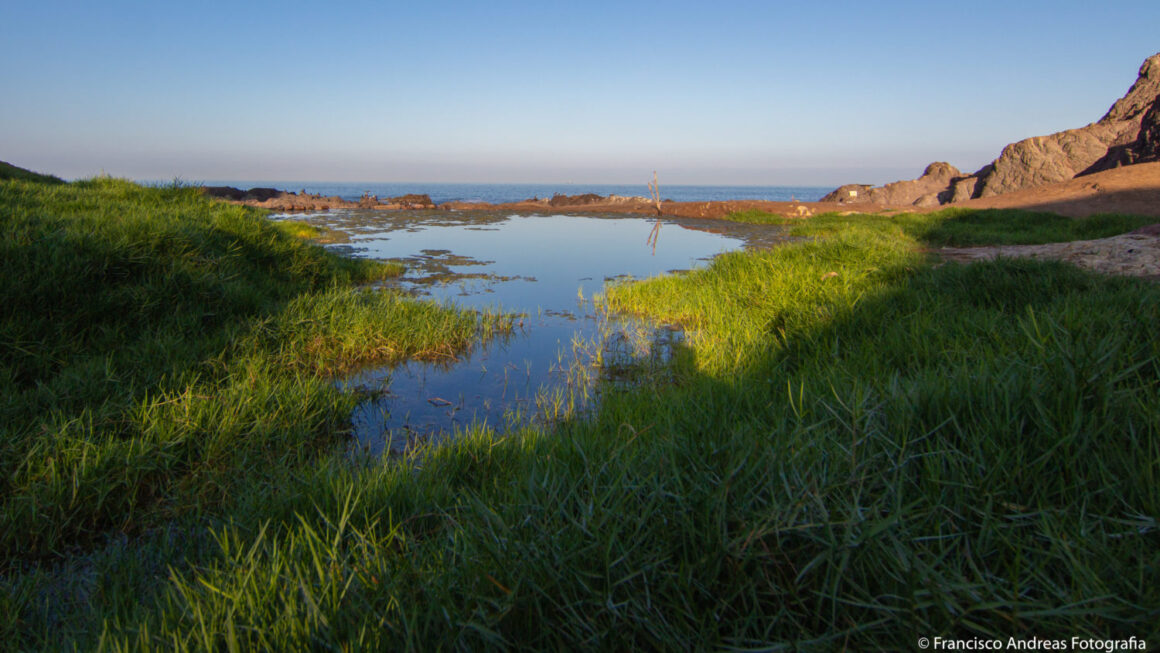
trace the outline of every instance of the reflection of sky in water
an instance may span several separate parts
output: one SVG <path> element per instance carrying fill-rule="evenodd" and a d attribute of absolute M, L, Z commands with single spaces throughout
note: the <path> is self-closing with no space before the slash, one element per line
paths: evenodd
<path fill-rule="evenodd" d="M 403 260 L 409 268 L 400 285 L 420 294 L 468 308 L 490 308 L 526 315 L 513 335 L 482 344 L 451 365 L 409 362 L 395 367 L 363 370 L 345 383 L 383 393 L 356 409 L 353 420 L 359 445 L 373 453 L 402 450 L 409 438 L 436 437 L 483 421 L 496 428 L 505 428 L 505 411 L 519 411 L 522 423 L 534 412 L 537 392 L 565 384 L 576 338 L 595 339 L 601 331 L 598 317 L 587 299 L 602 288 L 606 279 L 623 275 L 644 278 L 677 269 L 691 269 L 716 254 L 745 245 L 746 226 L 732 236 L 685 228 L 668 221 L 662 226 L 655 254 L 647 241 L 656 221 L 635 217 L 525 216 L 471 215 L 425 212 L 338 211 L 319 215 L 287 217 L 320 223 L 349 235 L 348 250 L 359 256 Z M 626 339 L 617 337 L 606 342 L 613 356 L 630 356 Z"/>
<path fill-rule="evenodd" d="M 628 274 L 641 279 L 676 269 L 691 269 L 699 260 L 741 246 L 741 240 L 674 227 L 663 228 L 655 257 L 646 241 L 654 223 L 640 218 L 613 219 L 571 216 L 514 216 L 505 221 L 474 230 L 458 226 L 430 226 L 417 231 L 396 231 L 381 235 L 358 235 L 350 244 L 363 250 L 364 255 L 379 258 L 409 257 L 426 250 L 450 250 L 452 254 L 488 264 L 451 267 L 459 272 L 521 278 L 506 283 L 482 283 L 476 280 L 437 285 L 428 289 L 433 298 L 451 300 L 464 307 L 501 307 L 505 310 L 534 313 L 538 308 L 550 311 L 575 311 L 580 289 L 586 298 L 602 288 L 606 277 Z M 471 292 L 465 296 L 460 292 L 464 286 Z"/>

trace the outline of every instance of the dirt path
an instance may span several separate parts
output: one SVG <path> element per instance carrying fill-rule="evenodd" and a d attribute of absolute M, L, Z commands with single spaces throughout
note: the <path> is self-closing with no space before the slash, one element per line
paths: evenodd
<path fill-rule="evenodd" d="M 1023 257 L 1066 261 L 1083 268 L 1106 274 L 1138 277 L 1160 282 L 1160 224 L 1155 224 L 1130 233 L 1101 239 L 1036 245 L 976 247 L 966 248 L 941 248 L 935 252 L 945 259 L 964 262 L 994 259 L 1000 257 Z"/>
<path fill-rule="evenodd" d="M 1131 233 L 1103 239 L 1039 245 L 959 248 L 945 248 L 935 251 L 948 260 L 966 261 L 989 260 L 1000 256 L 1063 260 L 1096 272 L 1160 280 L 1160 162 L 1121 167 L 1054 184 L 1012 192 L 1007 194 L 921 210 L 927 211 L 958 207 L 970 209 L 1018 209 L 1050 212 L 1071 217 L 1085 217 L 1097 214 L 1126 214 L 1158 217 L 1158 223 Z M 914 211 L 914 207 L 889 207 L 896 211 Z"/>

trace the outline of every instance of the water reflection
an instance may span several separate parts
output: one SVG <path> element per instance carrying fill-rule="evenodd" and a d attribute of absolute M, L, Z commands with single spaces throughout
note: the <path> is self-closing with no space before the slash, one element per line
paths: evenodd
<path fill-rule="evenodd" d="M 374 398 L 359 406 L 352 418 L 358 446 L 373 454 L 399 452 L 416 439 L 439 439 L 478 422 L 502 429 L 566 408 L 582 408 L 598 376 L 621 383 L 644 363 L 658 363 L 669 355 L 682 334 L 663 327 L 648 326 L 600 313 L 589 299 L 611 278 L 641 278 L 698 267 L 717 254 L 747 246 L 762 246 L 778 240 L 778 229 L 700 220 L 664 221 L 655 253 L 647 240 L 656 222 L 636 216 L 554 216 L 432 212 L 337 211 L 289 218 L 314 222 L 345 235 L 342 248 L 353 255 L 401 261 L 409 271 L 395 283 L 408 292 L 469 308 L 490 308 L 523 315 L 512 335 L 486 343 L 451 363 L 412 363 L 365 370 L 344 381 L 346 386 L 361 389 Z"/>

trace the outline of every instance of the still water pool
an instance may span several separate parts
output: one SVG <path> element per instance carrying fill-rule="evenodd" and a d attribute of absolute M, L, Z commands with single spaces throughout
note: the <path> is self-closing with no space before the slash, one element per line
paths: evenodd
<path fill-rule="evenodd" d="M 493 213 L 346 211 L 278 216 L 314 223 L 340 233 L 341 244 L 329 245 L 351 255 L 399 261 L 407 266 L 407 274 L 391 283 L 409 293 L 471 309 L 489 309 L 519 315 L 513 334 L 483 343 L 448 364 L 415 362 L 364 370 L 343 381 L 345 387 L 360 389 L 375 397 L 359 406 L 352 417 L 357 448 L 373 454 L 398 453 L 417 440 L 445 438 L 476 423 L 504 430 L 554 413 L 563 401 L 574 407 L 591 399 L 590 389 L 575 386 L 592 382 L 575 371 L 597 359 L 605 365 L 624 364 L 641 357 L 663 357 L 681 334 L 662 325 L 647 325 L 601 312 L 591 299 L 609 280 L 641 278 L 704 266 L 714 255 L 741 248 L 770 246 L 781 238 L 779 228 L 694 219 L 663 220 L 655 247 L 649 242 L 657 221 L 638 217 L 587 215 L 517 215 Z"/>

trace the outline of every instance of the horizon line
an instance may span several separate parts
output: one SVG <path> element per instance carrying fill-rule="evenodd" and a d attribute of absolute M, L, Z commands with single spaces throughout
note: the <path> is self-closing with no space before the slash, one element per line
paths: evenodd
<path fill-rule="evenodd" d="M 190 185 L 204 185 L 208 182 L 230 182 L 298 184 L 384 184 L 405 185 L 409 184 L 420 185 L 472 185 L 479 186 L 502 185 L 543 186 L 640 186 L 647 189 L 647 183 L 631 182 L 536 182 L 518 181 L 488 182 L 466 181 L 389 181 L 349 180 L 271 179 L 222 178 L 218 179 L 189 180 L 178 177 L 163 179 L 129 178 L 133 182 L 145 184 L 171 184 L 175 181 Z M 763 184 L 741 183 L 669 183 L 661 186 L 677 187 L 704 186 L 765 188 L 770 187 L 821 188 L 830 188 L 832 184 Z M 101 176 L 100 175 L 72 178 L 67 181 L 76 181 Z"/>

